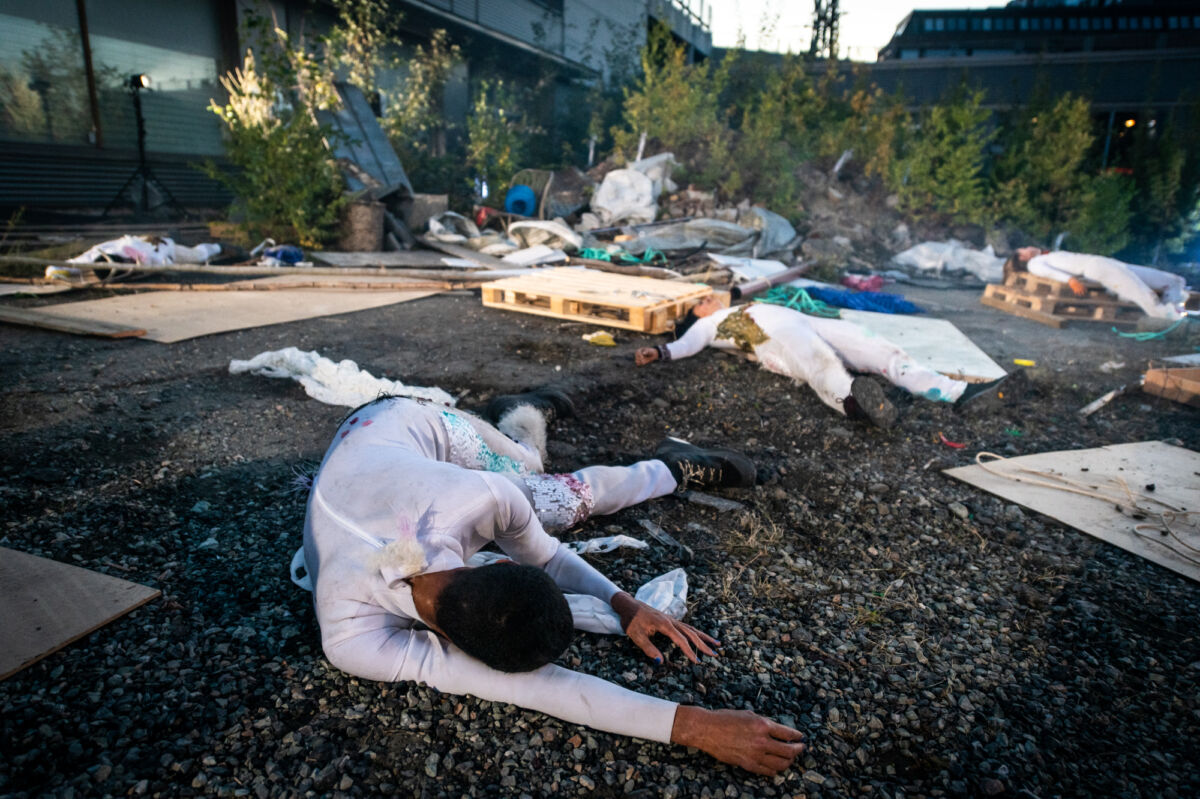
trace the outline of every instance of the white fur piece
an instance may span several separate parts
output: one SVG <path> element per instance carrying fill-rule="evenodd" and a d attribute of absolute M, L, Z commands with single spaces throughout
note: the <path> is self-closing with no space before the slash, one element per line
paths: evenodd
<path fill-rule="evenodd" d="M 402 579 L 419 573 L 424 570 L 427 565 L 424 549 L 417 540 L 410 538 L 404 538 L 391 541 L 384 547 L 372 553 L 367 562 L 368 567 L 373 570 L 388 570 L 395 573 L 396 578 Z"/>
<path fill-rule="evenodd" d="M 544 463 L 547 459 L 546 447 L 547 441 L 546 418 L 539 410 L 530 405 L 519 405 L 506 412 L 499 420 L 497 426 L 498 430 L 519 443 L 535 449 L 541 457 Z"/>

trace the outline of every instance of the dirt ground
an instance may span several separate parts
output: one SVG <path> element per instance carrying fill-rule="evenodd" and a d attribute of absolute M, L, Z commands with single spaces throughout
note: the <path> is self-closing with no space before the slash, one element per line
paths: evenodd
<path fill-rule="evenodd" d="M 0 544 L 155 586 L 163 597 L 0 684 L 0 795 L 540 795 L 548 793 L 654 796 L 1193 796 L 1200 792 L 1200 642 L 1195 633 L 1200 587 L 1177 575 L 947 478 L 938 470 L 968 463 L 981 448 L 1010 455 L 1160 438 L 1200 451 L 1200 412 L 1138 392 L 1119 399 L 1084 422 L 1076 409 L 1141 373 L 1148 358 L 1186 351 L 1173 341 L 1133 342 L 1098 326 L 1054 330 L 977 305 L 978 291 L 913 290 L 906 296 L 956 324 L 1006 369 L 1016 357 L 1035 360 L 1032 394 L 1018 407 L 984 415 L 958 415 L 946 406 L 897 396 L 904 416 L 892 431 L 871 430 L 834 415 L 808 391 L 732 356 L 710 350 L 688 361 L 634 369 L 631 353 L 653 337 L 618 332 L 616 349 L 588 345 L 583 325 L 481 308 L 477 292 L 459 292 L 358 313 L 163 344 L 85 338 L 5 325 L 0 370 Z M 579 417 L 555 423 L 550 451 L 554 471 L 642 457 L 666 434 L 742 448 L 759 463 L 760 487 L 724 493 L 745 508 L 724 513 L 673 496 L 584 525 L 580 538 L 620 532 L 645 538 L 637 520 L 649 518 L 691 547 L 691 619 L 726 642 L 720 664 L 650 667 L 627 642 L 581 634 L 563 663 L 677 701 L 751 708 L 803 728 L 814 744 L 803 764 L 773 780 L 717 765 L 703 754 L 589 731 L 512 707 L 346 678 L 323 661 L 309 597 L 288 582 L 287 565 L 300 540 L 304 498 L 291 490 L 295 471 L 318 461 L 345 409 L 319 404 L 291 382 L 228 373 L 229 360 L 289 346 L 354 360 L 372 373 L 449 390 L 471 409 L 495 394 L 553 382 L 574 394 Z M 629 588 L 680 564 L 676 553 L 659 548 L 597 556 L 594 563 Z M 967 448 L 955 451 L 937 441 L 939 431 Z"/>

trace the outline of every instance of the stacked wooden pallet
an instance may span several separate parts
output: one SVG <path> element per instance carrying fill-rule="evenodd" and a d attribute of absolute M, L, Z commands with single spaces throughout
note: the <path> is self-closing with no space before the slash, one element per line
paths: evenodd
<path fill-rule="evenodd" d="M 1085 296 L 1075 296 L 1068 284 L 1024 272 L 1009 275 L 1003 285 L 995 284 L 988 285 L 980 301 L 985 305 L 1057 328 L 1062 327 L 1072 321 L 1089 321 L 1116 325 L 1135 324 L 1144 313 L 1138 306 L 1118 299 L 1109 294 L 1098 284 L 1085 281 L 1087 289 Z"/>
<path fill-rule="evenodd" d="M 673 328 L 675 320 L 683 316 L 689 308 L 711 293 L 712 289 L 704 285 L 614 274 L 588 269 L 557 268 L 540 270 L 533 274 L 499 280 L 481 285 L 484 306 L 651 333 L 665 333 Z"/>

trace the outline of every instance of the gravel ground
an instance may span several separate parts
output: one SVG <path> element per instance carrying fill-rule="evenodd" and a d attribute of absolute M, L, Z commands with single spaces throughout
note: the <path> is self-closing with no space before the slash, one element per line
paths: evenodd
<path fill-rule="evenodd" d="M 7 796 L 581 795 L 690 797 L 1195 796 L 1200 792 L 1200 588 L 1193 582 L 939 474 L 984 448 L 1010 455 L 1166 438 L 1200 450 L 1200 412 L 1141 394 L 1123 397 L 1081 425 L 1073 410 L 1138 373 L 1148 357 L 1182 351 L 1180 344 L 1127 342 L 1097 328 L 1058 332 L 977 306 L 974 292 L 911 292 L 959 325 L 1002 364 L 1017 356 L 1038 359 L 1033 394 L 1022 407 L 970 418 L 930 403 L 901 400 L 905 414 L 895 429 L 881 433 L 837 418 L 809 392 L 732 357 L 709 351 L 687 362 L 632 370 L 632 350 L 650 338 L 621 334 L 616 351 L 583 344 L 583 326 L 483 309 L 475 295 L 451 294 L 378 310 L 162 345 L 149 342 L 93 340 L 6 326 L 0 373 L 0 544 L 158 587 L 163 597 L 0 683 L 0 794 Z M 655 668 L 626 641 L 581 633 L 561 663 L 684 703 L 751 708 L 805 730 L 814 746 L 801 765 L 771 780 L 727 768 L 699 753 L 590 731 L 509 706 L 351 678 L 332 669 L 322 656 L 309 597 L 287 581 L 287 562 L 300 540 L 304 499 L 293 490 L 294 472 L 318 460 L 343 410 L 312 402 L 293 383 L 226 374 L 227 361 L 290 345 L 358 361 L 372 372 L 461 393 L 468 408 L 496 393 L 554 381 L 576 394 L 581 415 L 555 425 L 551 453 L 554 469 L 637 458 L 667 433 L 742 447 L 760 464 L 760 487 L 724 493 L 742 507 L 724 512 L 673 496 L 585 524 L 578 537 L 618 533 L 646 537 L 638 521 L 649 518 L 691 547 L 691 620 L 725 642 L 721 660 L 691 667 L 676 654 Z M 597 556 L 593 562 L 629 588 L 680 564 L 679 554 L 656 547 Z M 959 452 L 935 442 L 938 431 L 969 446 Z M 1112 358 L 1127 364 L 1109 375 L 1095 367 Z"/>

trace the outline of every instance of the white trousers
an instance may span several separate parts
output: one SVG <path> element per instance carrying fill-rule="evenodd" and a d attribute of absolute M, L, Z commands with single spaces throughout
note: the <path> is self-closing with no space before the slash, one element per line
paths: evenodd
<path fill-rule="evenodd" d="M 527 497 L 543 527 L 550 532 L 567 529 L 594 515 L 607 515 L 656 497 L 668 495 L 677 488 L 677 483 L 665 463 L 659 460 L 644 460 L 629 466 L 589 466 L 571 473 L 543 475 L 541 458 L 535 448 L 510 438 L 485 421 L 471 414 L 455 410 L 455 415 L 469 422 L 486 451 L 456 465 L 479 469 L 481 464 L 487 464 L 514 483 Z"/>
<path fill-rule="evenodd" d="M 800 317 L 793 323 L 772 326 L 767 340 L 754 349 L 764 368 L 810 385 L 826 405 L 842 413 L 844 400 L 849 394 L 853 378 L 848 370 L 881 376 L 912 394 L 936 401 L 955 402 L 968 384 L 944 376 L 919 364 L 901 348 L 855 323 L 846 320 L 811 317 Z"/>

